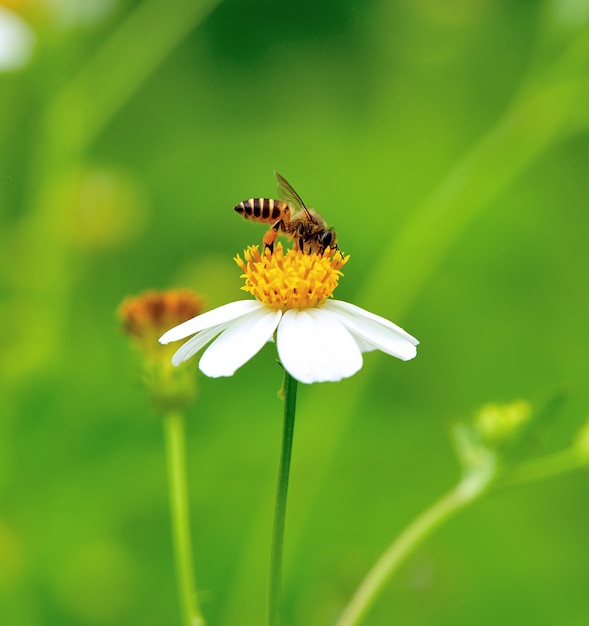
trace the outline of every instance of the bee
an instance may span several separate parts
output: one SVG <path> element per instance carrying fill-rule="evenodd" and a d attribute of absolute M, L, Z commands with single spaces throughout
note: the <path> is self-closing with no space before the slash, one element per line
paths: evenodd
<path fill-rule="evenodd" d="M 294 240 L 294 248 L 309 253 L 323 253 L 326 248 L 338 250 L 336 233 L 333 229 L 328 227 L 324 220 L 316 211 L 307 207 L 292 186 L 278 172 L 274 172 L 277 180 L 278 193 L 282 199 L 255 198 L 242 201 L 233 208 L 246 219 L 257 222 L 271 224 L 263 239 L 264 247 L 273 251 L 274 243 L 280 231 Z"/>

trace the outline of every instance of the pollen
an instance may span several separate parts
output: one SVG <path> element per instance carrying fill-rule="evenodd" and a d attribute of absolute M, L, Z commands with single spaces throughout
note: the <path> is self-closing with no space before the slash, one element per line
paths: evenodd
<path fill-rule="evenodd" d="M 261 253 L 257 246 L 250 246 L 245 250 L 243 260 L 238 254 L 234 260 L 243 272 L 242 276 L 245 280 L 245 285 L 240 288 L 253 295 L 261 302 L 272 308 L 281 310 L 314 308 L 321 305 L 332 296 L 342 274 L 341 269 L 348 261 L 349 256 L 344 256 L 337 250 L 326 249 L 323 253 L 307 253 L 292 249 L 285 252 L 281 243 L 277 243 L 273 252 L 268 249 Z"/>

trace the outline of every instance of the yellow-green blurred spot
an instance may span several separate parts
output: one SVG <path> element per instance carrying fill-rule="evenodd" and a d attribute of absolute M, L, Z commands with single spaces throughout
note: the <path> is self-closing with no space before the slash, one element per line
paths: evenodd
<path fill-rule="evenodd" d="M 14 532 L 6 523 L 5 521 L 0 518 L 0 588 L 4 587 L 8 587 L 19 578 L 23 570 L 23 555 L 22 546 L 18 536 Z"/>
<path fill-rule="evenodd" d="M 135 603 L 136 579 L 136 569 L 132 561 L 122 547 L 108 541 L 99 541 L 78 546 L 76 550 L 66 556 L 59 565 L 54 581 L 56 595 L 58 599 L 75 622 L 100 625 L 120 621 Z"/>
<path fill-rule="evenodd" d="M 577 433 L 575 439 L 574 445 L 578 453 L 585 459 L 589 460 L 589 420 Z"/>
<path fill-rule="evenodd" d="M 493 404 L 489 404 L 485 405 L 480 409 L 475 418 L 475 426 L 482 438 L 487 444 L 494 445 L 500 444 L 508 440 L 517 433 L 521 426 L 527 422 L 531 415 L 531 406 L 527 401 L 519 400 L 512 403 L 503 405 Z"/>
<path fill-rule="evenodd" d="M 112 167 L 85 167 L 67 176 L 58 193 L 65 208 L 65 234 L 73 246 L 81 249 L 90 250 L 112 249 L 120 246 L 131 240 L 141 232 L 147 219 L 147 207 L 146 194 L 137 181 L 126 174 Z"/>

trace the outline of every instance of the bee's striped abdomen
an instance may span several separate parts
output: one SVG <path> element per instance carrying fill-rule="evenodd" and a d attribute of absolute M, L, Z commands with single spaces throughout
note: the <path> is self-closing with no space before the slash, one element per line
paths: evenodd
<path fill-rule="evenodd" d="M 288 207 L 288 203 L 284 201 L 265 198 L 255 198 L 243 201 L 234 207 L 234 210 L 242 215 L 246 219 L 262 222 L 274 222 L 280 218 Z"/>

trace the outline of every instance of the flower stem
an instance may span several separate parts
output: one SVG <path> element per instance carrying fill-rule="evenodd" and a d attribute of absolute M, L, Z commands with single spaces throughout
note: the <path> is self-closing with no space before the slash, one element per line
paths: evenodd
<path fill-rule="evenodd" d="M 184 415 L 179 412 L 169 412 L 163 418 L 166 448 L 172 525 L 176 565 L 183 622 L 184 626 L 204 626 L 205 622 L 200 611 L 195 585 L 193 569 L 186 472 Z"/>
<path fill-rule="evenodd" d="M 450 491 L 419 516 L 392 542 L 367 575 L 344 610 L 336 626 L 357 626 L 363 620 L 379 594 L 393 575 L 405 561 L 408 556 L 421 544 L 423 540 L 447 519 L 481 495 L 489 485 L 492 475 L 484 475 L 479 476 L 473 475 L 465 477 Z"/>
<path fill-rule="evenodd" d="M 280 617 L 281 578 L 287 496 L 293 438 L 296 403 L 297 381 L 285 371 L 282 391 L 284 399 L 284 416 L 281 453 L 277 488 L 276 495 L 271 551 L 268 608 L 268 626 L 278 626 Z"/>
<path fill-rule="evenodd" d="M 561 451 L 553 453 L 544 457 L 524 463 L 517 467 L 501 482 L 499 486 L 513 486 L 550 478 L 576 470 L 583 468 L 589 464 L 589 459 L 586 454 L 581 453 L 574 446 Z"/>

